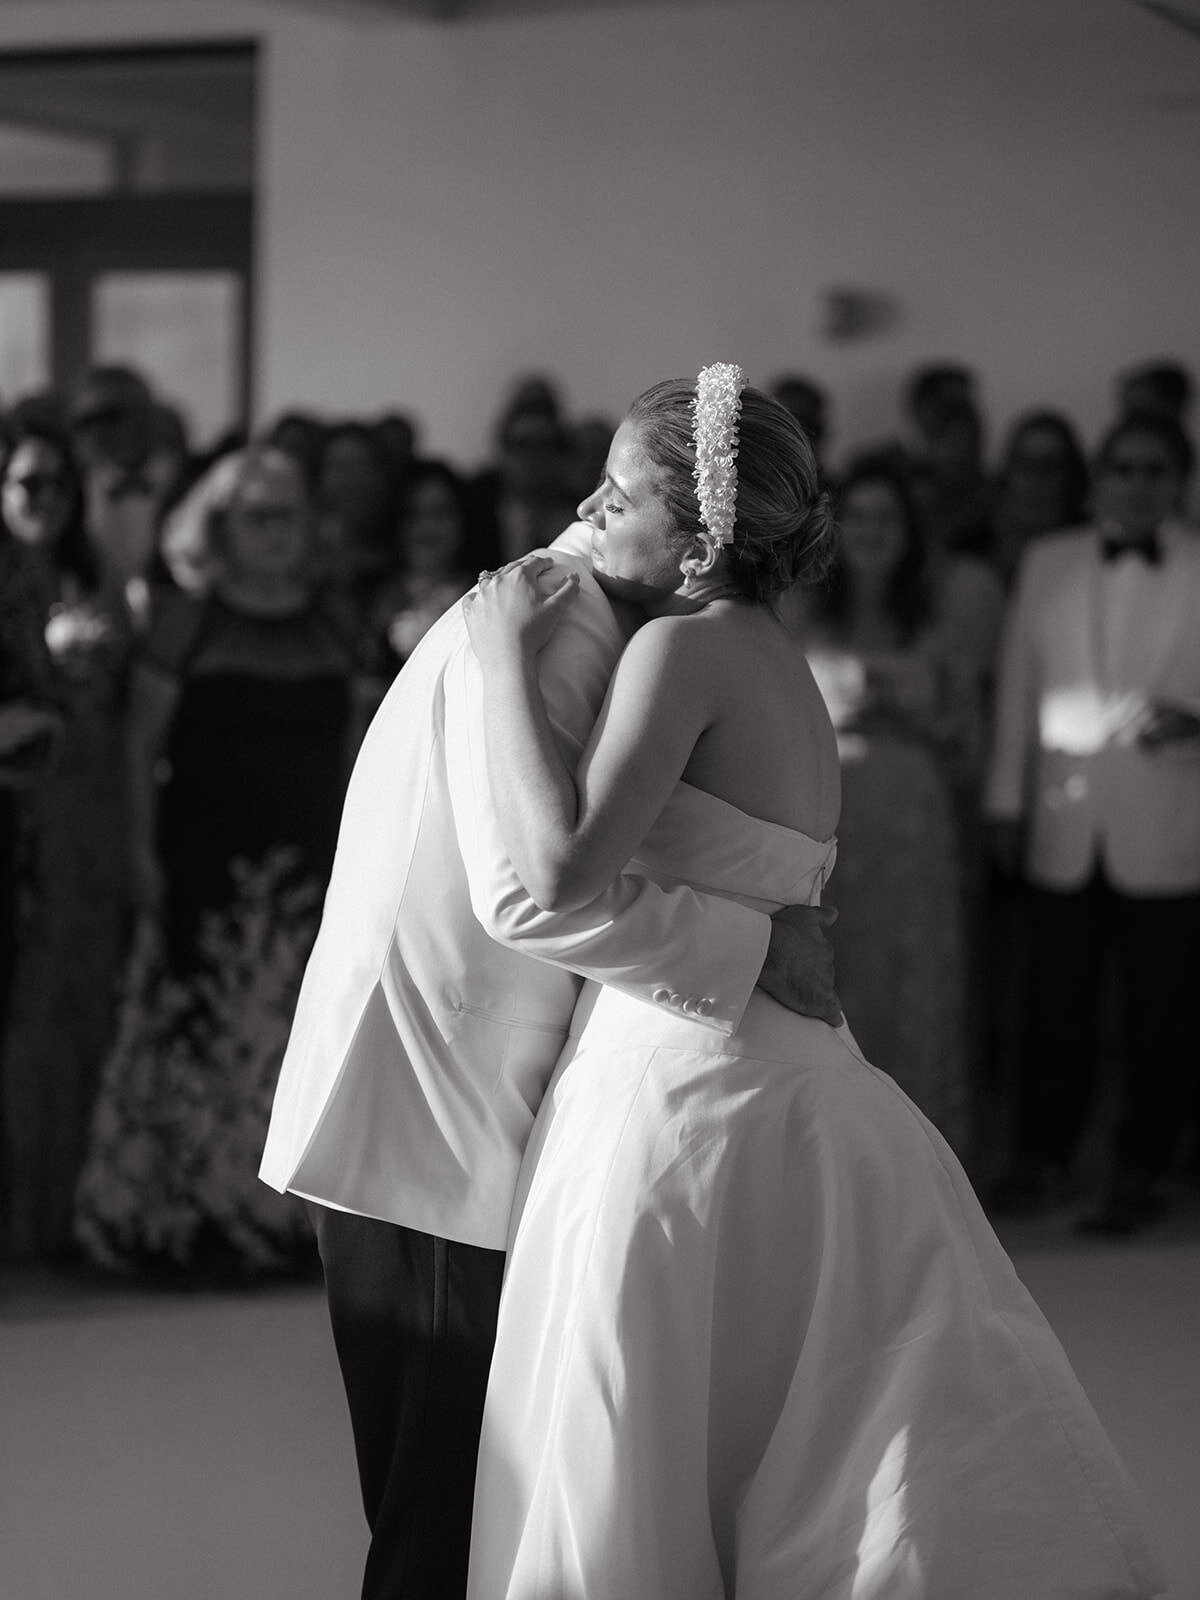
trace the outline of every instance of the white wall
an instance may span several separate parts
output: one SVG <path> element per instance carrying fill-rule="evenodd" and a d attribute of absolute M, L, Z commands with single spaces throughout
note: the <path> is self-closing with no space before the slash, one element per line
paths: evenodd
<path fill-rule="evenodd" d="M 1091 435 L 1106 419 L 1111 372 L 1132 359 L 1173 352 L 1200 369 L 1200 43 L 1123 0 L 805 0 L 606 8 L 453 24 L 376 23 L 273 3 L 210 2 L 202 25 L 172 0 L 0 3 L 0 43 L 255 34 L 265 41 L 258 388 L 265 411 L 301 401 L 332 410 L 408 405 L 425 421 L 428 447 L 472 459 L 482 451 L 497 397 L 515 371 L 541 367 L 560 375 L 573 406 L 614 412 L 647 381 L 715 359 L 739 359 L 757 379 L 797 365 L 830 383 L 841 443 L 892 428 L 897 381 L 917 359 L 958 356 L 978 366 L 995 427 L 1032 401 L 1065 405 Z M 834 345 L 822 336 L 822 292 L 842 284 L 894 295 L 901 315 L 890 333 Z"/>

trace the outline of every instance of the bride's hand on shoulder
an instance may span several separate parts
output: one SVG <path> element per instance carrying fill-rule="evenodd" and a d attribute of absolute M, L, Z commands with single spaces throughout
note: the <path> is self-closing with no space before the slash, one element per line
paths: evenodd
<path fill-rule="evenodd" d="M 565 611 L 578 594 L 579 578 L 575 571 L 565 572 L 550 556 L 532 555 L 511 563 L 498 571 L 480 573 L 477 587 L 463 599 L 463 615 L 472 648 L 483 666 L 498 666 L 520 658 L 537 656 L 553 636 Z"/>

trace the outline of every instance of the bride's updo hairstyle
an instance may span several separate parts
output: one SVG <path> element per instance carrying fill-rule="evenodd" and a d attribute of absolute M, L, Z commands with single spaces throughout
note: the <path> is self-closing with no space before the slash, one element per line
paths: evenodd
<path fill-rule="evenodd" d="M 728 577 L 744 598 L 769 605 L 794 585 L 816 583 L 824 577 L 833 559 L 836 537 L 830 497 L 821 489 L 814 454 L 802 429 L 783 406 L 754 387 L 742 389 L 738 429 L 736 514 L 731 542 L 725 547 Z M 694 473 L 696 458 L 692 416 L 697 386 L 694 380 L 667 380 L 650 387 L 634 401 L 626 417 L 637 427 L 640 447 L 659 473 L 660 491 L 680 532 L 680 550 L 703 528 Z"/>

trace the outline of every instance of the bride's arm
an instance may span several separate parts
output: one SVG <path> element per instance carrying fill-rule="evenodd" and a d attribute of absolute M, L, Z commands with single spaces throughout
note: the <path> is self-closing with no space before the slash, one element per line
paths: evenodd
<path fill-rule="evenodd" d="M 711 721 L 720 686 L 719 663 L 713 663 L 699 618 L 654 618 L 635 634 L 618 663 L 602 710 L 576 772 L 570 772 L 555 739 L 537 676 L 537 656 L 574 593 L 564 585 L 545 596 L 537 585 L 548 569 L 536 560 L 505 571 L 465 610 L 471 639 L 483 667 L 486 742 L 494 799 L 504 842 L 533 901 L 547 910 L 571 909 L 589 901 L 625 867 L 672 793 L 701 734 Z"/>

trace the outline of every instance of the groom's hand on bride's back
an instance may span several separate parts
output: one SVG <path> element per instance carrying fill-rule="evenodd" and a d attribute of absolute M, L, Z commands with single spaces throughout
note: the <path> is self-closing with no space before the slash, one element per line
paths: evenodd
<path fill-rule="evenodd" d="M 770 996 L 793 1011 L 812 1016 L 837 1027 L 844 1020 L 835 987 L 835 965 L 833 948 L 825 937 L 825 930 L 836 920 L 837 912 L 833 907 L 787 906 L 773 916 L 770 943 L 758 984 Z"/>

